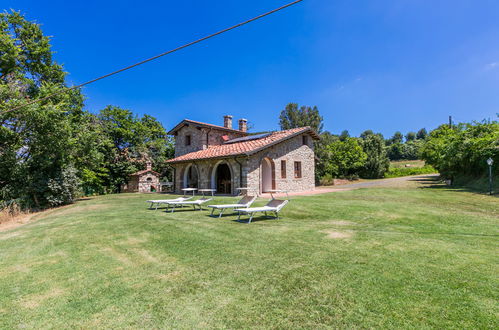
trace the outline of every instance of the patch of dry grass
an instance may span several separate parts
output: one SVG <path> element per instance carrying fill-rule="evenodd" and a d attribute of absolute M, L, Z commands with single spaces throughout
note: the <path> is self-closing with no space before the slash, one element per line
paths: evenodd
<path fill-rule="evenodd" d="M 352 232 L 341 232 L 333 230 L 324 230 L 323 232 L 327 234 L 327 236 L 325 237 L 332 239 L 340 239 L 351 238 L 353 234 Z"/>
<path fill-rule="evenodd" d="M 60 296 L 64 294 L 65 292 L 63 289 L 59 288 L 53 288 L 43 293 L 30 295 L 21 299 L 20 304 L 21 307 L 29 309 L 33 309 L 38 307 L 46 301 L 52 298 L 55 298 Z"/>

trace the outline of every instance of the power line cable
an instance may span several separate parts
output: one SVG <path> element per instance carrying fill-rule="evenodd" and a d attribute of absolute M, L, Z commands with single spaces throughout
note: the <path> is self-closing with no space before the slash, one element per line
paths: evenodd
<path fill-rule="evenodd" d="M 107 74 L 72 87 L 50 94 L 42 98 L 31 101 L 27 103 L 7 110 L 0 113 L 3 114 L 11 112 L 32 104 L 45 100 L 49 98 L 84 86 L 119 73 L 154 60 L 164 56 L 178 51 L 193 45 L 214 37 L 247 24 L 272 14 L 296 4 L 304 0 L 297 0 L 292 2 L 255 17 L 245 21 L 224 29 L 217 32 L 188 43 L 173 49 L 152 57 Z"/>

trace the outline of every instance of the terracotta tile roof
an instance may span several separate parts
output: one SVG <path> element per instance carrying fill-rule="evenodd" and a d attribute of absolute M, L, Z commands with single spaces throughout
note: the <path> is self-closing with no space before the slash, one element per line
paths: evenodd
<path fill-rule="evenodd" d="M 138 176 L 144 174 L 148 172 L 150 172 L 158 176 L 161 175 L 157 172 L 149 169 L 144 169 L 146 170 L 143 170 L 136 172 L 132 174 L 129 175 L 132 176 Z"/>
<path fill-rule="evenodd" d="M 171 130 L 168 133 L 168 135 L 174 135 L 176 131 L 183 127 L 184 126 L 190 124 L 198 125 L 199 126 L 212 128 L 229 132 L 236 133 L 246 136 L 249 133 L 244 132 L 234 129 L 230 129 L 223 126 L 215 125 L 201 122 L 188 119 L 184 119 Z"/>
<path fill-rule="evenodd" d="M 276 144 L 300 134 L 308 132 L 314 139 L 319 139 L 319 136 L 309 127 L 302 127 L 281 131 L 277 131 L 258 139 L 233 143 L 231 143 L 210 147 L 206 149 L 186 154 L 167 161 L 169 163 L 173 163 L 196 160 L 215 158 L 226 158 L 231 156 L 244 155 L 250 155 Z"/>

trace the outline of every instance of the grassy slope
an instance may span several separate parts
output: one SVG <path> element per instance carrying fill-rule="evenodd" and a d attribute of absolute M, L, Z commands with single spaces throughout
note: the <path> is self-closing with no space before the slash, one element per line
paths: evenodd
<path fill-rule="evenodd" d="M 390 168 L 405 168 L 405 165 L 409 164 L 412 167 L 420 168 L 425 166 L 425 161 L 423 160 L 400 160 L 398 161 L 390 161 Z"/>
<path fill-rule="evenodd" d="M 435 169 L 429 165 L 425 165 L 425 162 L 422 160 L 410 160 L 406 161 L 391 161 L 390 164 L 389 170 L 385 173 L 384 178 L 393 178 L 407 176 L 427 174 L 438 173 Z M 406 167 L 406 165 L 410 165 L 410 167 Z"/>
<path fill-rule="evenodd" d="M 153 196 L 128 194 L 98 197 L 52 213 L 43 219 L 12 231 L 0 233 L 0 328 L 25 327 L 168 327 L 172 328 L 213 327 L 374 327 L 429 327 L 492 328 L 497 326 L 498 306 L 498 233 L 499 214 L 497 198 L 443 189 L 420 189 L 412 187 L 400 189 L 367 189 L 307 197 L 295 197 L 283 213 L 284 218 L 278 221 L 257 221 L 249 225 L 231 221 L 235 218 L 229 215 L 220 220 L 207 217 L 207 212 L 186 211 L 170 214 L 146 210 L 144 200 Z M 330 239 L 324 231 L 335 231 L 353 235 L 349 238 Z"/>

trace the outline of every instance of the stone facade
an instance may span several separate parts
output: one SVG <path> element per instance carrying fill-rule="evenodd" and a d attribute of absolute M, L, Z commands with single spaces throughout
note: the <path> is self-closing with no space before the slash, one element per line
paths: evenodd
<path fill-rule="evenodd" d="M 231 185 L 230 194 L 238 194 L 237 187 L 248 187 L 252 193 L 262 193 L 271 189 L 293 191 L 291 192 L 310 190 L 315 189 L 315 161 L 313 140 L 307 132 L 268 147 L 252 155 L 217 159 L 207 159 L 171 164 L 175 169 L 175 192 L 180 193 L 182 188 L 191 187 L 217 189 L 217 169 L 219 165 L 226 164 L 230 171 Z M 202 140 L 196 146 L 203 146 L 203 134 L 194 135 L 195 131 L 187 127 L 178 132 L 177 139 L 177 144 L 182 144 L 183 134 L 190 134 Z M 176 157 L 195 149 L 187 149 L 181 145 L 176 148 Z M 197 182 L 192 182 L 188 179 L 195 177 L 191 171 L 197 171 Z"/>
<path fill-rule="evenodd" d="M 204 150 L 211 146 L 221 145 L 225 141 L 241 137 L 245 135 L 241 132 L 233 131 L 226 131 L 202 127 L 201 128 L 192 126 L 184 126 L 177 131 L 175 137 L 175 157 L 177 157 L 192 152 L 200 150 Z"/>
<path fill-rule="evenodd" d="M 147 169 L 142 171 L 137 172 L 131 175 L 129 180 L 126 184 L 121 187 L 121 192 L 137 192 L 144 193 L 153 192 L 157 192 L 161 191 L 160 178 L 160 174 L 156 172 L 151 169 L 151 165 L 149 162 L 147 165 Z"/>
<path fill-rule="evenodd" d="M 271 189 L 284 190 L 292 192 L 312 190 L 315 189 L 315 163 L 314 144 L 310 137 L 307 138 L 306 144 L 303 144 L 303 135 L 299 135 L 271 147 L 249 157 L 246 167 L 246 172 L 245 185 L 255 191 L 260 193 L 265 192 L 262 176 L 264 171 L 262 162 L 268 160 L 273 163 L 273 170 L 271 174 L 274 178 L 274 185 Z M 301 177 L 295 177 L 295 162 L 299 162 L 301 169 Z"/>

